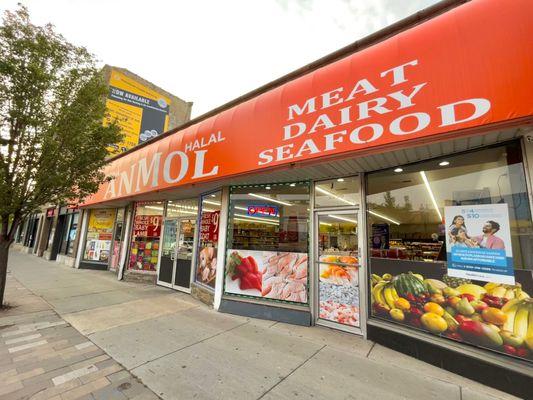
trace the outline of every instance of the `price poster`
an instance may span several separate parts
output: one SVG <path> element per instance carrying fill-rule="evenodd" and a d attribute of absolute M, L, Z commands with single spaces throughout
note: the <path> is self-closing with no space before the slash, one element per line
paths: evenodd
<path fill-rule="evenodd" d="M 134 222 L 134 237 L 160 237 L 161 233 L 162 216 L 158 215 L 136 215 Z"/>
<path fill-rule="evenodd" d="M 217 242 L 218 240 L 219 229 L 220 211 L 216 211 L 212 212 L 202 212 L 200 231 L 200 240 L 204 242 Z"/>

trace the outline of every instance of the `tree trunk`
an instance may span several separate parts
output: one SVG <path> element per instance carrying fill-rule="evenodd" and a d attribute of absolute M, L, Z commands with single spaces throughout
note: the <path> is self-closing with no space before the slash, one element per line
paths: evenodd
<path fill-rule="evenodd" d="M 8 257 L 9 253 L 9 248 L 12 242 L 9 240 L 7 241 L 0 239 L 0 308 L 2 308 L 4 304 L 4 296 L 6 284 L 7 272 Z"/>

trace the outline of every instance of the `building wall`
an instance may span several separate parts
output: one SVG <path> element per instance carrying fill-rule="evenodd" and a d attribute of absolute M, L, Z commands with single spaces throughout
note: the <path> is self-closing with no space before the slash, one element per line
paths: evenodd
<path fill-rule="evenodd" d="M 160 93 L 172 99 L 169 109 L 169 124 L 168 131 L 190 120 L 193 102 L 187 102 L 144 79 L 126 69 L 107 65 L 105 65 L 103 69 L 104 79 L 108 82 L 111 74 L 112 68 L 150 88 L 151 89 Z"/>

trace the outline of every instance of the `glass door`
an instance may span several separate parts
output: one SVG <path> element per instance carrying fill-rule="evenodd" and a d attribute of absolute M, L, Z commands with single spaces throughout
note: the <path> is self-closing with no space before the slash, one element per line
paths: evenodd
<path fill-rule="evenodd" d="M 191 218 L 180 218 L 178 225 L 177 247 L 176 258 L 176 265 L 174 273 L 174 278 L 173 287 L 187 291 L 190 290 L 190 286 L 194 243 L 194 236 L 196 220 Z"/>
<path fill-rule="evenodd" d="M 158 273 L 158 279 L 157 283 L 164 286 L 172 287 L 175 263 L 176 259 L 176 250 L 178 222 L 178 219 L 174 218 L 165 218 L 163 225 L 163 234 L 160 259 Z"/>
<path fill-rule="evenodd" d="M 322 211 L 315 213 L 315 266 L 318 279 L 318 304 L 317 323 L 340 328 L 346 328 L 361 334 L 360 307 L 360 298 L 359 281 L 363 282 L 360 269 L 359 238 L 358 230 L 359 210 L 330 211 Z"/>

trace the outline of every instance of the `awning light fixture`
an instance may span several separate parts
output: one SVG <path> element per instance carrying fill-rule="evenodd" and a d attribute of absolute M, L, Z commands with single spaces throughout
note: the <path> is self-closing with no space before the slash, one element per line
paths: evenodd
<path fill-rule="evenodd" d="M 429 196 L 436 211 L 439 217 L 439 221 L 441 221 L 441 223 L 443 219 L 434 195 L 432 190 L 428 179 L 425 173 L 425 171 L 420 171 L 420 174 L 428 192 Z"/>
<path fill-rule="evenodd" d="M 353 219 L 348 218 L 337 215 L 328 215 L 328 217 L 344 221 L 349 222 L 356 224 L 357 224 L 357 221 Z"/>
<path fill-rule="evenodd" d="M 357 204 L 354 202 L 352 202 L 334 194 L 318 186 L 316 186 L 315 189 L 316 190 L 328 196 L 336 199 L 350 205 L 354 206 Z"/>
<path fill-rule="evenodd" d="M 369 213 L 377 217 L 381 218 L 390 222 L 397 225 L 400 225 L 400 222 L 397 221 L 384 215 L 371 210 L 368 210 Z"/>
<path fill-rule="evenodd" d="M 293 204 L 286 202 L 281 201 L 279 200 L 273 199 L 270 197 L 260 195 L 252 193 L 248 193 L 248 195 L 265 200 L 271 201 L 276 203 L 288 206 L 292 206 Z"/>
<path fill-rule="evenodd" d="M 259 222 L 265 224 L 275 225 L 279 225 L 279 222 L 271 221 L 259 221 L 249 218 L 251 217 L 242 218 L 238 217 L 234 217 L 234 220 L 236 220 L 248 222 L 255 222 L 255 223 Z"/>

